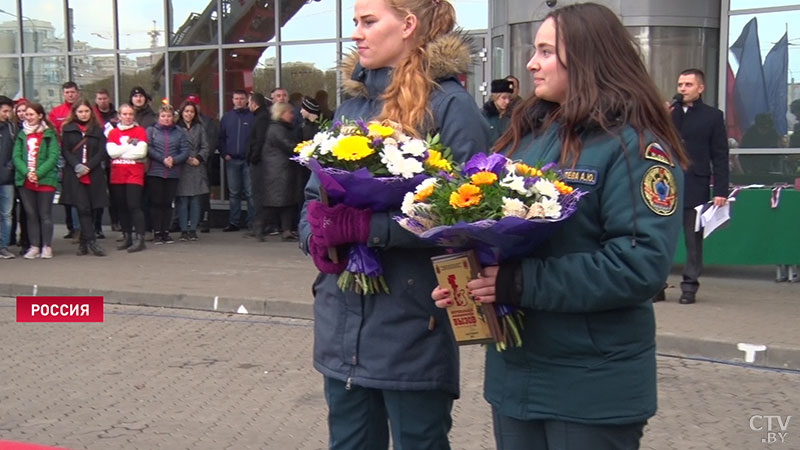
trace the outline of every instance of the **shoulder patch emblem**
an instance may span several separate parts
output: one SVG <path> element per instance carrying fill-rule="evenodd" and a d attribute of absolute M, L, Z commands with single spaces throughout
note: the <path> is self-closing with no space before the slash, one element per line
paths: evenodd
<path fill-rule="evenodd" d="M 658 143 L 654 142 L 648 145 L 645 151 L 644 156 L 645 159 L 651 160 L 674 167 L 674 164 L 669 154 Z"/>
<path fill-rule="evenodd" d="M 574 183 L 590 185 L 597 185 L 597 171 L 590 169 L 566 169 L 562 171 L 562 176 L 564 181 L 570 183 Z"/>
<path fill-rule="evenodd" d="M 678 203 L 678 192 L 675 180 L 672 174 L 668 168 L 661 165 L 652 165 L 645 173 L 642 179 L 641 186 L 641 192 L 644 202 L 649 209 L 657 215 L 666 216 L 670 216 L 676 211 Z"/>

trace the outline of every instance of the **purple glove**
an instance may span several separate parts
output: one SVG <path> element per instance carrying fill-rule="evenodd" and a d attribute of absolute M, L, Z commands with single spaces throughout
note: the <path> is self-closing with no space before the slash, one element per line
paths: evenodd
<path fill-rule="evenodd" d="M 328 256 L 328 247 L 319 243 L 317 239 L 312 235 L 308 242 L 308 249 L 310 254 L 315 265 L 321 272 L 329 274 L 338 274 L 344 271 L 347 265 L 347 258 L 339 257 L 339 263 L 333 263 Z"/>
<path fill-rule="evenodd" d="M 369 236 L 369 229 L 371 214 L 371 210 L 362 210 L 341 204 L 331 207 L 317 201 L 311 201 L 307 209 L 307 220 L 310 226 L 311 233 L 319 244 L 328 247 L 332 247 L 352 243 L 365 243 Z"/>

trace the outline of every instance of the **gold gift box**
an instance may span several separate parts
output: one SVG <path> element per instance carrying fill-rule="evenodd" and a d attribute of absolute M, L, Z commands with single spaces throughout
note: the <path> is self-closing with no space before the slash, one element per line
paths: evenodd
<path fill-rule="evenodd" d="M 478 304 L 469 294 L 466 286 L 467 282 L 478 277 L 480 266 L 474 251 L 468 251 L 437 256 L 431 258 L 439 285 L 450 290 L 450 296 L 454 304 L 446 309 L 455 339 L 459 345 L 464 345 L 499 342 L 501 334 L 493 304 Z"/>

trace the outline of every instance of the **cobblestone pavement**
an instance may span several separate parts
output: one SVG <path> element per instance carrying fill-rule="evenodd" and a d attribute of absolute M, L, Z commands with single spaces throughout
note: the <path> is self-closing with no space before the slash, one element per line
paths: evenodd
<path fill-rule="evenodd" d="M 0 297 L 0 438 L 80 449 L 111 450 L 326 449 L 325 405 L 321 390 L 321 377 L 311 366 L 312 322 L 305 320 L 129 306 L 106 305 L 104 324 L 16 324 L 14 299 Z M 800 374 L 693 360 L 659 357 L 659 413 L 649 423 L 641 448 L 651 450 L 800 449 Z M 481 397 L 482 375 L 482 349 L 474 346 L 462 349 L 462 398 L 455 403 L 452 449 L 494 449 L 488 407 Z M 757 418 L 753 423 L 760 431 L 749 429 L 752 415 L 791 417 L 783 444 L 767 445 L 767 419 Z"/>

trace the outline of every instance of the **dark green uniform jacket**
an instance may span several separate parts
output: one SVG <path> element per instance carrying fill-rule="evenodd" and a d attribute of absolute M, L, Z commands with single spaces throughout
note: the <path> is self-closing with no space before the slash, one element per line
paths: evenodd
<path fill-rule="evenodd" d="M 681 206 L 677 188 L 682 186 L 683 174 L 664 146 L 649 146 L 648 159 L 641 157 L 637 134 L 626 126 L 614 136 L 605 134 L 583 135 L 584 148 L 575 166 L 565 172 L 565 177 L 573 187 L 589 191 L 581 200 L 575 214 L 531 257 L 501 266 L 498 283 L 515 267 L 517 300 L 524 309 L 523 347 L 499 353 L 492 348 L 487 352 L 485 398 L 503 415 L 525 420 L 540 419 L 560 420 L 595 425 L 615 425 L 642 422 L 656 413 L 655 325 L 651 299 L 663 286 L 669 272 L 681 223 Z M 535 140 L 525 137 L 515 156 L 530 164 L 558 162 L 561 145 L 554 125 Z M 653 138 L 645 137 L 644 146 L 654 142 Z"/>

